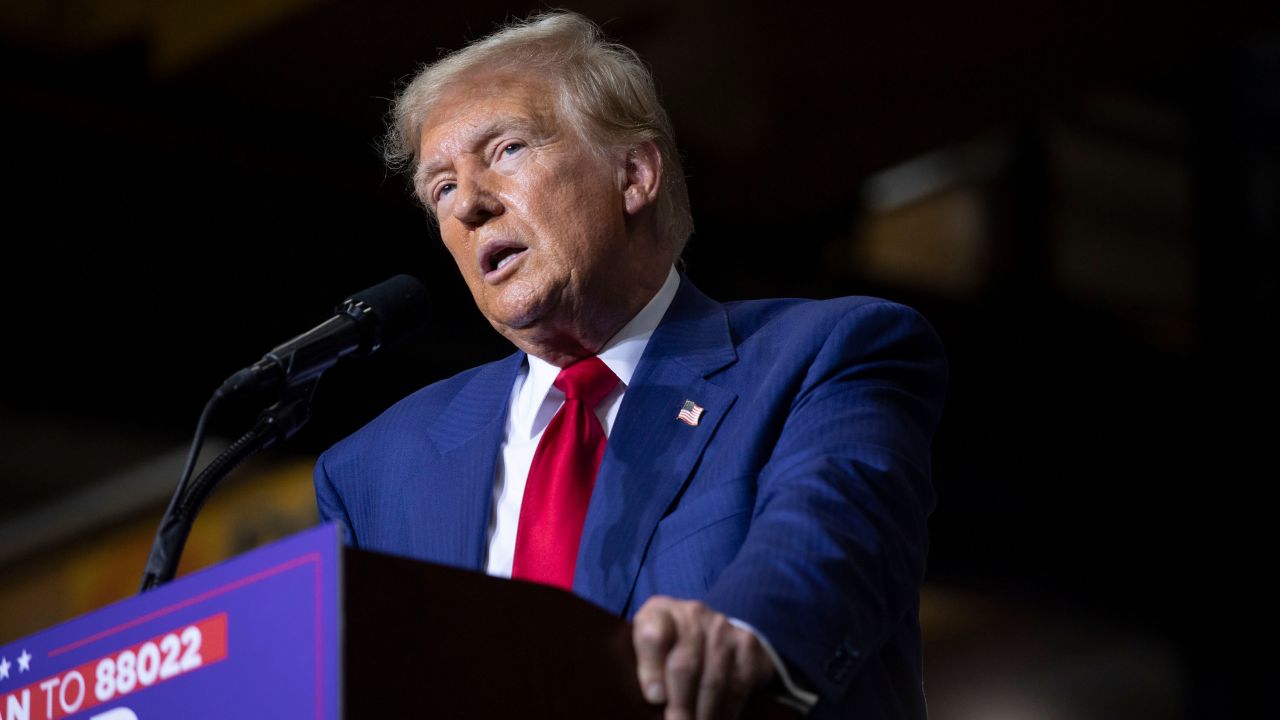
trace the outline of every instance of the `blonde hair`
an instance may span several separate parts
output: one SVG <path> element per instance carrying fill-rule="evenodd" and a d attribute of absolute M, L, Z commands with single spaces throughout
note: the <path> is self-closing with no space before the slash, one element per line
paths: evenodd
<path fill-rule="evenodd" d="M 383 148 L 386 161 L 395 169 L 417 169 L 420 133 L 427 113 L 451 86 L 461 83 L 470 73 L 508 71 L 543 74 L 558 85 L 561 113 L 601 152 L 653 141 L 662 160 L 662 178 L 656 206 L 659 231 L 673 244 L 677 257 L 693 230 L 687 187 L 670 120 L 659 101 L 652 76 L 633 49 L 606 40 L 598 26 L 577 13 L 559 11 L 531 16 L 528 20 L 512 23 L 476 42 L 423 66 L 396 98 Z"/>

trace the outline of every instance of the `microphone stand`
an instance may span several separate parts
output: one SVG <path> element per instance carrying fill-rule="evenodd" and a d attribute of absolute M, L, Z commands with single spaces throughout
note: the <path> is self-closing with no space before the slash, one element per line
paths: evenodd
<path fill-rule="evenodd" d="M 252 428 L 242 435 L 205 467 L 192 483 L 180 482 L 159 525 L 143 576 L 140 592 L 145 592 L 172 580 L 196 516 L 218 483 L 240 464 L 266 449 L 289 438 L 309 420 L 312 400 L 319 375 L 309 381 L 285 390 L 279 401 L 261 413 Z M 208 418 L 202 416 L 192 450 L 192 463 L 202 441 L 204 421 Z M 222 394 L 218 391 L 206 409 L 206 417 Z"/>

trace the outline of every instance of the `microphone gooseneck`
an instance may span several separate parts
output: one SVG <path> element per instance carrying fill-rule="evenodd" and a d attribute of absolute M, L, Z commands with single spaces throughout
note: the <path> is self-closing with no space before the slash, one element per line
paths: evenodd
<path fill-rule="evenodd" d="M 195 518 L 216 485 L 239 464 L 267 448 L 292 436 L 310 418 L 311 400 L 320 376 L 345 356 L 367 357 L 424 326 L 430 308 L 426 290 L 419 281 L 409 275 L 398 275 L 345 299 L 328 321 L 272 349 L 262 359 L 230 376 L 213 394 L 201 414 L 183 472 L 159 526 L 144 572 L 140 592 L 145 592 L 171 580 L 176 574 L 178 563 Z M 270 395 L 278 400 L 260 414 L 254 425 L 208 465 L 192 484 L 191 477 L 210 417 L 223 399 L 241 394 Z"/>

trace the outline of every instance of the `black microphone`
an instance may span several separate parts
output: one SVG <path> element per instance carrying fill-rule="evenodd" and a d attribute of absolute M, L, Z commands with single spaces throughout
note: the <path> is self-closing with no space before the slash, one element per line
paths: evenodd
<path fill-rule="evenodd" d="M 214 395 L 222 397 L 249 392 L 258 393 L 288 390 L 317 378 L 342 358 L 348 356 L 367 357 L 385 345 L 393 343 L 425 324 L 430 306 L 425 287 L 415 278 L 402 273 L 349 297 L 337 307 L 335 316 L 312 329 L 274 348 L 256 363 L 235 373 L 224 382 Z"/>

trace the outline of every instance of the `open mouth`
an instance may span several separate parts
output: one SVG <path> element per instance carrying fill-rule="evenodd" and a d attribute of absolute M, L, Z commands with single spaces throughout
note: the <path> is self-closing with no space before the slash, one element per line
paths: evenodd
<path fill-rule="evenodd" d="M 515 259 L 519 255 L 525 251 L 525 248 L 513 247 L 505 247 L 499 249 L 490 255 L 488 263 L 490 267 L 485 271 L 488 272 L 499 270 Z"/>
<path fill-rule="evenodd" d="M 507 269 L 524 255 L 528 248 L 523 245 L 513 241 L 496 241 L 481 247 L 480 266 L 486 281 L 492 282 L 500 279 L 506 275 L 503 271 Z"/>

